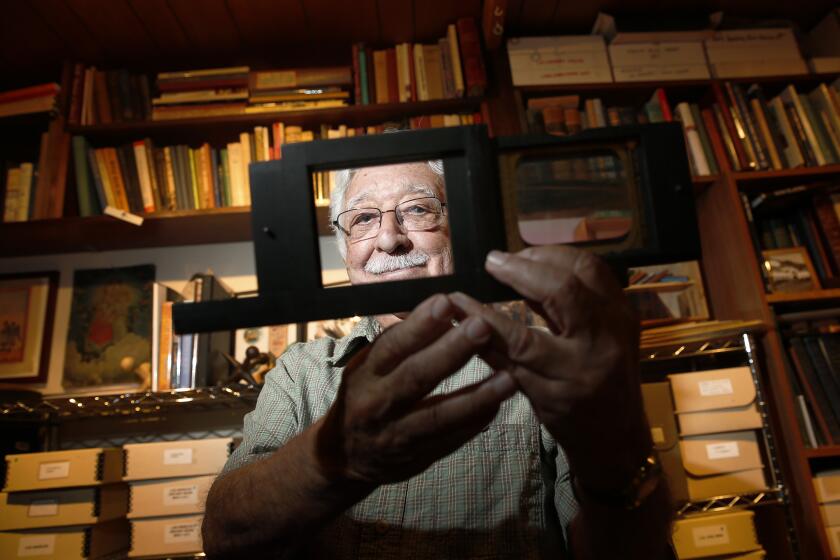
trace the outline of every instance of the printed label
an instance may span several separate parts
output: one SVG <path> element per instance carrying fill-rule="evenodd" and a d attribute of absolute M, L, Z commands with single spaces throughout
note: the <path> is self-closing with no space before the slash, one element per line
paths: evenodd
<path fill-rule="evenodd" d="M 174 449 L 170 449 L 164 450 L 164 460 L 163 458 L 164 465 L 175 465 L 190 464 L 193 462 L 192 458 L 193 452 L 192 448 L 178 448 Z"/>
<path fill-rule="evenodd" d="M 39 517 L 54 516 L 58 514 L 58 500 L 54 499 L 45 499 L 43 500 L 38 500 L 31 502 L 28 511 L 28 517 Z"/>
<path fill-rule="evenodd" d="M 164 543 L 169 544 L 184 543 L 199 542 L 200 532 L 200 522 L 192 522 L 190 523 L 181 523 L 166 525 L 164 528 Z"/>
<path fill-rule="evenodd" d="M 23 537 L 19 540 L 18 551 L 17 557 L 50 556 L 54 554 L 56 535 L 35 535 Z"/>
<path fill-rule="evenodd" d="M 198 505 L 198 485 L 189 485 L 187 486 L 177 486 L 164 488 L 163 502 L 165 506 L 192 505 Z"/>
<path fill-rule="evenodd" d="M 43 463 L 39 465 L 38 480 L 45 480 L 65 478 L 69 477 L 70 465 L 70 461 L 64 461 L 62 462 Z"/>
<path fill-rule="evenodd" d="M 693 529 L 693 538 L 695 547 L 699 548 L 706 547 L 719 546 L 729 544 L 730 540 L 728 533 L 727 526 L 723 524 L 698 527 Z"/>
<path fill-rule="evenodd" d="M 666 442 L 665 437 L 664 430 L 660 427 L 651 427 L 651 434 L 654 444 L 660 444 Z"/>
<path fill-rule="evenodd" d="M 738 457 L 740 455 L 739 450 L 738 442 L 725 442 L 723 443 L 707 444 L 706 447 L 708 460 L 714 460 Z"/>
<path fill-rule="evenodd" d="M 730 379 L 725 378 L 723 379 L 719 379 L 703 381 L 698 383 L 700 395 L 705 397 L 712 396 L 729 395 L 734 393 L 733 387 Z"/>

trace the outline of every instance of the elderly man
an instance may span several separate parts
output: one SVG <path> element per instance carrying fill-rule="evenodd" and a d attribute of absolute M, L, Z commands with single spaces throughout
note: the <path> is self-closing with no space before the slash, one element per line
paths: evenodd
<path fill-rule="evenodd" d="M 602 261 L 572 248 L 546 247 L 513 254 L 490 252 L 485 265 L 489 274 L 518 291 L 549 324 L 550 332 L 525 327 L 461 294 L 436 295 L 408 313 L 363 319 L 348 336 L 338 340 L 324 339 L 290 348 L 268 376 L 255 410 L 246 417 L 243 441 L 208 495 L 203 531 L 205 550 L 211 557 L 294 556 L 333 558 L 665 558 L 670 515 L 669 492 L 659 472 L 642 409 L 638 376 L 637 325 L 619 287 Z M 330 209 L 349 276 L 353 283 L 388 281 L 452 273 L 444 181 L 440 161 L 363 168 L 340 173 Z"/>

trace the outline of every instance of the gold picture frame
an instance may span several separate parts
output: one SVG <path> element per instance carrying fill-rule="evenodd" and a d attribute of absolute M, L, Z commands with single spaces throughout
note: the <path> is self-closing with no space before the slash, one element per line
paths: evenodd
<path fill-rule="evenodd" d="M 0 383 L 45 383 L 47 378 L 59 274 L 57 271 L 21 273 L 0 276 Z"/>
<path fill-rule="evenodd" d="M 809 255 L 805 247 L 798 246 L 786 248 L 767 250 L 762 251 L 763 260 L 762 264 L 767 275 L 772 293 L 796 293 L 817 290 L 821 289 L 819 278 L 812 263 Z"/>

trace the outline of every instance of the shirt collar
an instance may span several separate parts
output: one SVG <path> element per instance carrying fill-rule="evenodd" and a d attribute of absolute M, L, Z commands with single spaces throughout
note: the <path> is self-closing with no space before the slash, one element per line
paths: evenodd
<path fill-rule="evenodd" d="M 349 334 L 337 340 L 335 344 L 333 354 L 329 361 L 331 367 L 343 367 L 356 352 L 371 342 L 381 333 L 382 329 L 377 320 L 372 317 L 364 317 L 356 324 Z"/>

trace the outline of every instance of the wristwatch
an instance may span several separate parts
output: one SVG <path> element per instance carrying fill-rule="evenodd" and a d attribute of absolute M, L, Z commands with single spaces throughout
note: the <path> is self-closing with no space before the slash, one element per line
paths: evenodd
<path fill-rule="evenodd" d="M 645 458 L 628 484 L 618 492 L 606 492 L 589 489 L 575 477 L 572 486 L 577 498 L 578 487 L 585 494 L 585 498 L 600 505 L 611 507 L 621 508 L 632 511 L 640 507 L 646 500 L 658 488 L 662 475 L 662 468 L 656 450 L 651 450 L 650 454 Z"/>

